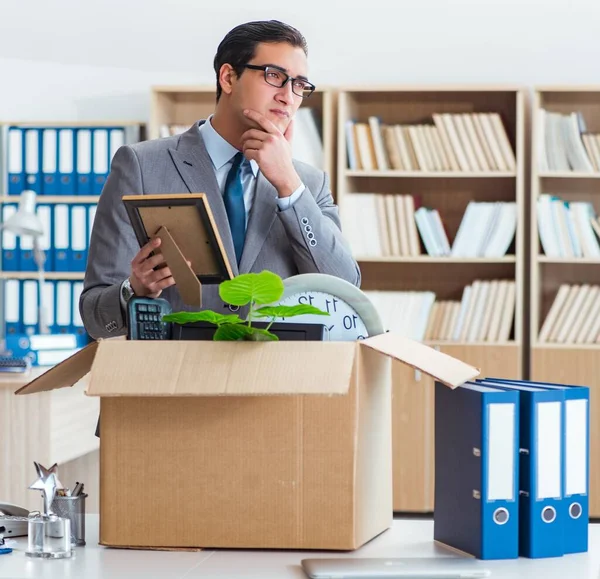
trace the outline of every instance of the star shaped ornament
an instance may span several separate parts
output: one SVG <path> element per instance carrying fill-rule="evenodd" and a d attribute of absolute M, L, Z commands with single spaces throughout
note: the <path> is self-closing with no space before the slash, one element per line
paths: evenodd
<path fill-rule="evenodd" d="M 39 478 L 28 489 L 37 490 L 41 490 L 44 500 L 44 514 L 47 515 L 51 514 L 51 505 L 55 497 L 57 489 L 64 489 L 63 484 L 59 481 L 57 473 L 57 466 L 56 462 L 50 469 L 47 469 L 38 463 L 34 462 L 35 467 Z"/>

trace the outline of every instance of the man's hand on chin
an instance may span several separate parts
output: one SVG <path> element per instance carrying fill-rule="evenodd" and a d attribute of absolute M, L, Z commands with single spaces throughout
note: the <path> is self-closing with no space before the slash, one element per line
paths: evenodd
<path fill-rule="evenodd" d="M 272 122 L 261 114 L 253 110 L 244 110 L 245 116 L 256 123 L 261 128 L 253 128 L 244 132 L 242 136 L 242 151 L 247 159 L 256 161 L 265 178 L 277 189 L 279 197 L 289 197 L 302 183 L 293 165 L 291 143 L 293 132 L 293 121 L 292 119 L 284 133 Z"/>

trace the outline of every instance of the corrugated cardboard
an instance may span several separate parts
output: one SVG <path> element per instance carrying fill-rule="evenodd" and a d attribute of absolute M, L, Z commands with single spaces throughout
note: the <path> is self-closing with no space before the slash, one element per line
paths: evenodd
<path fill-rule="evenodd" d="M 83 350 L 18 391 L 18 395 L 67 386 L 72 379 L 91 369 L 87 394 L 101 397 L 100 492 L 100 544 L 111 546 L 141 548 L 182 548 L 212 547 L 352 550 L 386 530 L 392 523 L 391 362 L 392 357 L 420 369 L 453 388 L 479 374 L 479 370 L 419 343 L 388 333 L 358 342 L 154 342 L 103 340 Z"/>

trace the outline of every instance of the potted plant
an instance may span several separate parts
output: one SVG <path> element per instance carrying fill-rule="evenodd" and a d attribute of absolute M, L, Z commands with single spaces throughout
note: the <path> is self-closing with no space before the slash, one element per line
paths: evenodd
<path fill-rule="evenodd" d="M 268 330 L 276 318 L 291 317 L 307 314 L 314 314 L 328 316 L 327 312 L 313 306 L 301 304 L 293 306 L 271 305 L 281 299 L 284 291 L 283 279 L 278 275 L 267 270 L 257 273 L 246 273 L 238 275 L 233 279 L 222 282 L 219 286 L 219 296 L 228 304 L 239 306 L 249 305 L 248 318 L 244 320 L 236 314 L 220 314 L 208 309 L 197 312 L 177 312 L 164 315 L 162 320 L 179 324 L 203 321 L 215 324 L 217 328 L 213 339 L 219 341 L 227 341 L 246 340 L 259 341 L 278 340 L 278 336 Z M 272 318 L 265 330 L 252 325 L 252 320 Z"/>

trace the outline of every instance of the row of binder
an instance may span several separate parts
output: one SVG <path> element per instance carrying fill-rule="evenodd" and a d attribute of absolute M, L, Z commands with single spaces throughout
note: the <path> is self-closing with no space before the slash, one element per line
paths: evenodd
<path fill-rule="evenodd" d="M 45 323 L 50 334 L 73 334 L 78 336 L 78 341 L 82 346 L 89 341 L 89 336 L 85 330 L 79 309 L 79 301 L 83 288 L 83 281 L 57 280 L 45 280 L 41 294 L 38 279 L 28 279 L 24 280 L 6 279 L 3 284 L 4 298 L 4 323 L 5 337 L 14 336 L 29 336 L 42 333 L 42 328 L 40 322 L 40 307 L 42 303 Z"/>
<path fill-rule="evenodd" d="M 79 204 L 47 204 L 41 203 L 35 208 L 44 230 L 44 235 L 40 237 L 39 243 L 45 257 L 44 270 L 54 272 L 83 272 L 86 268 L 89 243 L 97 206 L 95 203 Z M 37 271 L 34 252 L 34 239 L 30 236 L 17 236 L 3 228 L 2 233 L 2 271 Z M 2 221 L 5 222 L 17 209 L 19 205 L 12 203 L 2 204 Z"/>
<path fill-rule="evenodd" d="M 466 383 L 453 390 L 437 382 L 435 388 L 435 485 L 434 540 L 481 559 L 495 559 L 560 557 L 567 554 L 587 552 L 589 513 L 589 387 L 499 379 L 484 379 Z"/>
<path fill-rule="evenodd" d="M 100 195 L 110 170 L 111 161 L 119 147 L 125 144 L 140 141 L 140 126 L 64 127 L 9 126 L 7 131 L 5 160 L 8 174 L 8 195 L 20 195 L 22 191 L 27 189 L 35 191 L 39 195 Z"/>

